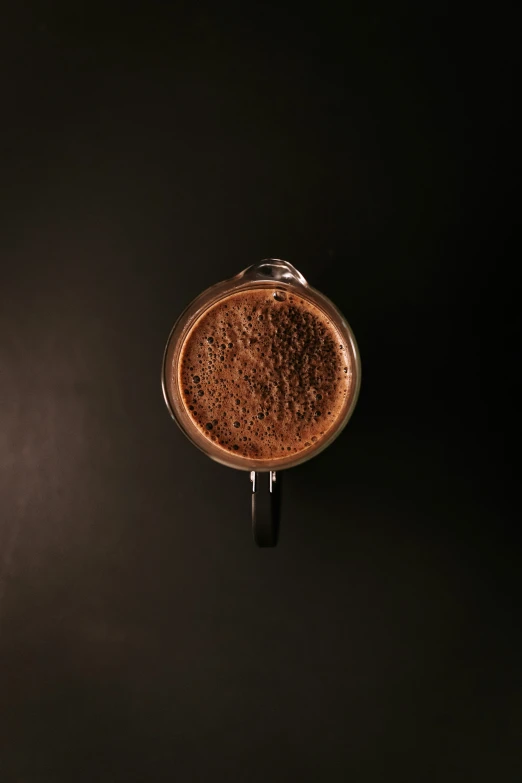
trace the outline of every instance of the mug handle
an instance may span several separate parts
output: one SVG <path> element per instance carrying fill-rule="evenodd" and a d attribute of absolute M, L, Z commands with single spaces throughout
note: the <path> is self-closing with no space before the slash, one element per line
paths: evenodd
<path fill-rule="evenodd" d="M 280 486 L 281 478 L 277 476 L 276 471 L 263 472 L 251 471 L 250 478 L 252 485 L 252 532 L 255 543 L 260 547 L 276 547 L 278 539 L 280 516 Z"/>

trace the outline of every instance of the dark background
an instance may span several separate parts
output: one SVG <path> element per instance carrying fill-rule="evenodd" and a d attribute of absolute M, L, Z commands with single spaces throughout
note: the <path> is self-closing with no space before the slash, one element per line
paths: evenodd
<path fill-rule="evenodd" d="M 147 3 L 12 3 L 1 24 L 0 410 L 0 783 L 293 781 L 375 783 L 386 780 L 507 783 L 522 780 L 521 723 L 520 539 L 509 502 L 515 476 L 508 456 L 509 393 L 503 388 L 515 347 L 513 282 L 500 271 L 510 252 L 512 163 L 506 151 L 512 120 L 515 25 L 497 10 L 495 18 L 420 6 L 346 4 L 289 12 L 270 4 L 212 8 L 152 0 Z M 285 257 L 344 310 L 360 343 L 364 380 L 358 409 L 343 436 L 318 458 L 286 474 L 282 536 L 277 550 L 256 550 L 250 537 L 248 476 L 213 463 L 189 444 L 168 417 L 159 388 L 163 343 L 177 315 L 200 290 L 267 256 Z"/>

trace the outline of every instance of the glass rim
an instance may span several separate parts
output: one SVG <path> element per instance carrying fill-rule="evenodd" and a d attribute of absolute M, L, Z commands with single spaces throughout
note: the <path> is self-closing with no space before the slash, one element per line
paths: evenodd
<path fill-rule="evenodd" d="M 292 282 L 270 279 L 240 279 L 244 273 L 207 288 L 191 301 L 178 318 L 170 331 L 163 354 L 161 373 L 161 382 L 164 400 L 171 416 L 189 441 L 214 461 L 237 470 L 263 472 L 285 470 L 302 464 L 322 452 L 339 436 L 349 422 L 357 403 L 361 382 L 361 366 L 358 346 L 352 330 L 343 314 L 329 298 L 309 285 L 301 276 Z M 331 433 L 324 436 L 317 445 L 287 456 L 258 460 L 235 455 L 227 451 L 205 437 L 192 421 L 186 410 L 179 392 L 179 381 L 175 384 L 179 399 L 173 401 L 170 389 L 169 373 L 175 362 L 177 373 L 180 354 L 186 338 L 195 324 L 207 311 L 221 300 L 241 291 L 263 289 L 293 291 L 296 295 L 306 299 L 328 317 L 347 345 L 350 354 L 352 370 L 352 384 L 345 411 L 336 424 L 331 427 Z"/>

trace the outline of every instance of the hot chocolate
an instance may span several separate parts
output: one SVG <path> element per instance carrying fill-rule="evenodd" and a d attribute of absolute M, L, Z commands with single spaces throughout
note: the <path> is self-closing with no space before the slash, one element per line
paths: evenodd
<path fill-rule="evenodd" d="M 198 319 L 186 337 L 180 353 L 179 367 L 172 367 L 171 384 L 178 384 L 184 405 L 195 427 L 224 451 L 253 460 L 272 460 L 314 449 L 330 436 L 343 417 L 348 400 L 353 390 L 351 352 L 329 318 L 315 305 L 298 295 L 268 288 L 260 288 L 237 292 L 215 303 Z"/>

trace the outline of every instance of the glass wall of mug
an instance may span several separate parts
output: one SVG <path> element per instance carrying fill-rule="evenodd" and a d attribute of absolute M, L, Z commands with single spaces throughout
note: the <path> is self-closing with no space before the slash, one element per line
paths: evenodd
<path fill-rule="evenodd" d="M 162 369 L 162 384 L 165 401 L 172 416 L 189 440 L 211 458 L 222 464 L 240 470 L 261 472 L 286 469 L 302 463 L 315 456 L 330 445 L 340 434 L 348 422 L 356 404 L 360 383 L 360 363 L 357 345 L 351 329 L 343 315 L 328 298 L 310 286 L 301 274 L 290 263 L 277 259 L 268 259 L 248 268 L 236 276 L 209 288 L 191 302 L 175 324 L 169 336 L 165 350 Z M 273 297 L 295 295 L 319 309 L 337 331 L 347 352 L 347 366 L 351 376 L 350 390 L 335 423 L 318 443 L 303 451 L 269 459 L 259 459 L 237 455 L 224 449 L 208 437 L 194 424 L 185 405 L 180 385 L 179 368 L 184 344 L 193 327 L 205 313 L 219 302 L 236 293 L 261 289 Z"/>

